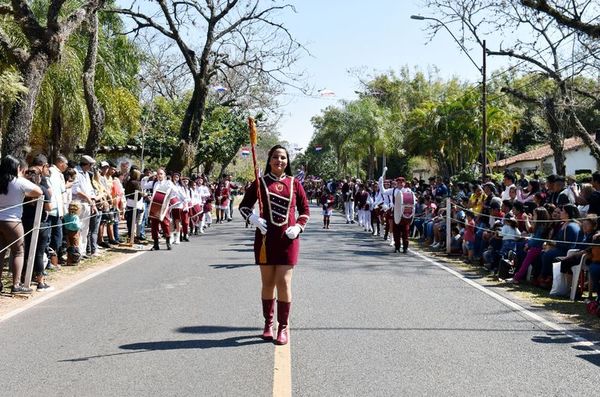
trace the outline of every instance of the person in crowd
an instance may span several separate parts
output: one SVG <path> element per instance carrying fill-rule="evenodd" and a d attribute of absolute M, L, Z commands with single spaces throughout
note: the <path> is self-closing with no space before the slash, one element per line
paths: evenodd
<path fill-rule="evenodd" d="M 81 255 L 84 256 L 88 243 L 88 237 L 90 230 L 90 226 L 91 218 L 96 216 L 97 212 L 96 203 L 96 194 L 91 181 L 90 172 L 92 167 L 95 163 L 94 159 L 87 155 L 83 155 L 80 160 L 79 165 L 75 167 L 76 174 L 72 189 L 73 201 L 80 203 L 81 211 L 80 249 Z"/>
<path fill-rule="evenodd" d="M 521 185 L 518 186 L 517 201 L 524 203 L 531 202 L 533 201 L 535 196 L 540 190 L 540 184 L 539 180 L 532 179 L 528 181 L 527 186 L 524 188 L 521 187 Z"/>
<path fill-rule="evenodd" d="M 512 279 L 506 281 L 516 284 L 521 283 L 526 277 L 529 267 L 535 264 L 536 260 L 541 256 L 544 241 L 550 238 L 552 230 L 551 220 L 550 215 L 545 207 L 539 207 L 534 210 L 532 217 L 526 216 L 524 218 L 526 231 L 530 234 L 525 245 L 526 255 L 521 264 L 518 270 L 514 275 Z M 534 270 L 533 273 L 535 278 L 542 270 L 538 265 L 538 271 Z"/>
<path fill-rule="evenodd" d="M 144 212 L 142 221 L 141 226 L 139 232 L 139 238 L 142 242 L 146 240 L 146 227 L 148 224 L 148 219 L 150 202 L 152 191 L 144 189 L 143 193 L 144 199 Z M 145 168 L 143 171 L 143 177 L 140 184 L 143 188 L 153 176 L 153 172 L 151 168 Z"/>
<path fill-rule="evenodd" d="M 112 225 L 114 222 L 114 211 L 113 206 L 114 198 L 112 195 L 112 189 L 113 179 L 110 164 L 106 161 L 101 161 L 99 170 L 95 171 L 92 183 L 96 190 L 97 203 L 97 207 L 101 215 L 100 222 L 98 226 L 98 246 L 105 248 L 110 248 L 110 245 L 118 244 L 115 238 Z M 105 231 L 108 236 L 108 242 L 104 242 Z"/>
<path fill-rule="evenodd" d="M 67 213 L 64 217 L 64 225 L 66 237 L 67 250 L 67 256 L 66 265 L 71 266 L 75 265 L 80 261 L 81 255 L 79 242 L 80 236 L 81 221 L 79 215 L 81 208 L 79 202 L 74 201 L 69 204 Z"/>
<path fill-rule="evenodd" d="M 181 231 L 180 240 L 184 242 L 189 242 L 189 234 L 190 226 L 189 211 L 192 199 L 191 193 L 189 185 L 189 178 L 185 177 L 181 177 L 181 190 L 183 203 L 183 207 L 181 213 Z"/>
<path fill-rule="evenodd" d="M 553 234 L 551 242 L 546 242 L 547 248 L 542 254 L 542 270 L 540 276 L 539 285 L 544 288 L 550 288 L 552 284 L 553 269 L 552 265 L 557 257 L 561 257 L 566 256 L 568 249 L 576 249 L 581 229 L 578 221 L 579 217 L 579 212 L 576 206 L 572 204 L 565 204 L 560 211 L 560 220 L 562 223 L 559 229 Z"/>
<path fill-rule="evenodd" d="M 103 234 L 106 229 L 107 223 L 111 221 L 109 217 L 110 203 L 111 199 L 110 195 L 106 190 L 104 184 L 100 181 L 101 176 L 99 171 L 95 166 L 92 170 L 91 182 L 94 189 L 96 198 L 95 202 L 97 211 L 94 215 L 90 217 L 90 221 L 88 235 L 88 243 L 86 249 L 84 258 L 87 256 L 100 256 L 101 250 L 99 243 L 103 243 Z"/>
<path fill-rule="evenodd" d="M 63 173 L 67 170 L 68 162 L 65 156 L 58 155 L 53 165 L 50 166 L 49 171 L 50 175 L 48 179 L 48 183 L 51 191 L 51 209 L 48 216 L 48 220 L 50 227 L 50 239 L 49 246 L 56 254 L 59 258 L 61 263 L 62 261 L 63 231 L 62 222 L 65 212 L 67 201 L 67 191 L 65 179 Z"/>
<path fill-rule="evenodd" d="M 111 161 L 109 161 L 110 167 L 110 172 L 112 175 L 111 197 L 114 199 L 111 203 L 111 210 L 113 218 L 112 227 L 113 228 L 114 244 L 118 245 L 120 242 L 119 226 L 121 219 L 123 219 L 126 202 L 124 191 L 124 185 L 127 181 L 130 175 L 128 174 L 122 178 L 121 171 L 116 171 L 116 165 Z M 128 169 L 138 169 L 136 165 L 131 165 Z"/>
<path fill-rule="evenodd" d="M 136 236 L 134 241 L 139 242 L 139 233 L 141 232 L 143 219 L 144 205 L 144 193 L 141 184 L 141 172 L 136 168 L 132 167 L 128 178 L 125 187 L 126 205 L 125 214 L 127 229 L 127 241 L 130 241 L 132 233 L 136 231 Z M 133 224 L 133 214 L 136 210 L 136 225 Z M 138 191 L 138 198 L 136 202 L 135 198 L 135 192 Z"/>
<path fill-rule="evenodd" d="M 600 233 L 598 233 L 593 236 L 592 240 L 593 244 L 590 249 L 589 274 L 590 276 L 591 290 L 596 293 L 596 298 L 590 300 L 587 307 L 590 314 L 599 315 L 600 299 Z"/>
<path fill-rule="evenodd" d="M 45 155 L 39 154 L 33 158 L 32 163 L 26 174 L 28 179 L 40 187 L 43 193 L 43 203 L 37 239 L 35 247 L 35 254 L 33 258 L 33 263 L 28 263 L 27 259 L 22 272 L 26 272 L 26 268 L 31 266 L 34 281 L 37 282 L 37 291 L 51 291 L 53 288 L 45 282 L 45 270 L 47 263 L 44 259 L 48 247 L 50 236 L 50 225 L 48 221 L 48 215 L 52 205 L 51 194 L 48 178 L 50 174 L 48 161 Z M 25 252 L 28 253 L 31 247 L 32 237 L 31 232 L 35 225 L 35 217 L 37 200 L 33 199 L 26 199 L 23 206 L 23 212 L 22 219 L 25 236 Z M 22 273 L 20 282 L 24 282 L 25 274 Z"/>
<path fill-rule="evenodd" d="M 501 199 L 504 200 L 509 200 L 510 198 L 510 189 L 514 187 L 516 190 L 515 182 L 515 178 L 513 174 L 509 172 L 505 172 L 504 175 L 503 180 L 503 184 L 504 188 L 501 194 Z"/>
<path fill-rule="evenodd" d="M 573 190 L 574 201 L 578 208 L 582 217 L 584 217 L 588 214 L 589 210 L 589 202 L 594 191 L 593 185 L 589 183 L 582 183 L 580 188 Z"/>
<path fill-rule="evenodd" d="M 265 323 L 262 337 L 266 340 L 272 340 L 275 302 L 275 293 L 277 290 L 277 312 L 278 328 L 275 343 L 279 345 L 288 344 L 288 324 L 292 298 L 292 278 L 293 270 L 298 261 L 299 251 L 299 236 L 304 230 L 310 216 L 309 205 L 302 184 L 292 176 L 289 155 L 286 149 L 280 145 L 276 145 L 269 150 L 267 166 L 262 177 L 247 189 L 239 207 L 240 212 L 245 220 L 247 217 L 256 228 L 254 248 L 255 260 L 260 268 L 262 284 L 261 298 Z M 252 208 L 260 196 L 262 213 L 258 214 L 254 213 Z"/>
<path fill-rule="evenodd" d="M 588 214 L 595 214 L 600 216 L 600 171 L 595 171 L 592 175 L 592 184 L 593 190 L 588 201 L 589 208 L 588 209 Z"/>
<path fill-rule="evenodd" d="M 19 160 L 11 155 L 6 155 L 0 161 L 0 264 L 4 263 L 4 257 L 9 248 L 11 252 L 9 268 L 12 272 L 12 281 L 11 294 L 32 294 L 32 289 L 21 285 L 21 278 L 24 265 L 24 229 L 22 221 L 24 198 L 37 199 L 44 194 L 40 187 L 23 177 L 23 169 Z M 3 268 L 3 264 L 0 269 L 0 292 L 4 289 L 1 280 Z"/>
<path fill-rule="evenodd" d="M 466 263 L 473 263 L 474 255 L 475 231 L 475 216 L 472 211 L 468 210 L 464 212 L 466 217 L 463 235 L 463 254 L 466 258 Z"/>

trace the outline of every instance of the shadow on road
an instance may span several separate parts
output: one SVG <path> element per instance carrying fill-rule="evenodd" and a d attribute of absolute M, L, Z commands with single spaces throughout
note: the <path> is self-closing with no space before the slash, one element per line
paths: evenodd
<path fill-rule="evenodd" d="M 215 269 L 235 269 L 245 267 L 254 267 L 257 265 L 252 263 L 251 263 L 248 263 L 244 264 L 219 264 L 211 265 L 209 266 Z"/>

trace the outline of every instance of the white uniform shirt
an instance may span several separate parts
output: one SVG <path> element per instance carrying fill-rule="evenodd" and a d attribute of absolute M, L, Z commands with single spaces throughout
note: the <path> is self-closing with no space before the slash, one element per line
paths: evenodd
<path fill-rule="evenodd" d="M 53 164 L 50 168 L 50 176 L 48 179 L 49 184 L 52 190 L 51 201 L 52 209 L 49 213 L 49 215 L 61 217 L 64 216 L 65 211 L 66 195 L 66 186 L 64 176 L 60 170 Z"/>
<path fill-rule="evenodd" d="M 82 170 L 83 169 L 79 166 L 76 167 L 76 175 L 74 183 L 72 189 L 73 201 L 86 201 L 77 193 L 81 192 L 92 198 L 96 198 L 96 193 L 92 185 L 89 173 Z"/>

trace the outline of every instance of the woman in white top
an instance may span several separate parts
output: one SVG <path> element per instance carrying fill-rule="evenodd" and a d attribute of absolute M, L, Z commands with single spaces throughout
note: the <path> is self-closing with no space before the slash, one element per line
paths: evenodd
<path fill-rule="evenodd" d="M 14 294 L 30 294 L 33 290 L 20 285 L 21 276 L 24 260 L 24 231 L 21 219 L 23 210 L 22 204 L 25 197 L 35 198 L 40 197 L 43 193 L 40 187 L 22 177 L 22 171 L 19 160 L 9 154 L 0 161 L 0 264 L 3 263 L 5 253 L 10 246 L 12 252 L 10 268 L 13 270 L 13 285 L 11 291 Z M 2 273 L 2 266 L 0 266 L 0 280 Z M 3 287 L 0 281 L 0 291 L 2 291 Z"/>

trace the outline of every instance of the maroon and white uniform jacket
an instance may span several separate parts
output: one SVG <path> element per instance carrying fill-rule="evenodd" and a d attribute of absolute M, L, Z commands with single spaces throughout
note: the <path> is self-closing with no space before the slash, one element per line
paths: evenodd
<path fill-rule="evenodd" d="M 285 175 L 279 178 L 270 173 L 260 178 L 261 196 L 263 213 L 259 215 L 267 221 L 267 232 L 265 241 L 267 258 L 266 265 L 297 265 L 299 250 L 299 238 L 291 240 L 286 236 L 285 231 L 289 226 L 298 225 L 303 231 L 309 219 L 310 214 L 308 201 L 302 184 L 293 177 Z M 252 209 L 257 200 L 256 180 L 246 191 L 239 208 L 242 215 L 246 220 L 252 213 Z M 259 255 L 263 238 L 262 234 L 256 228 L 254 247 L 256 264 L 259 264 Z"/>

